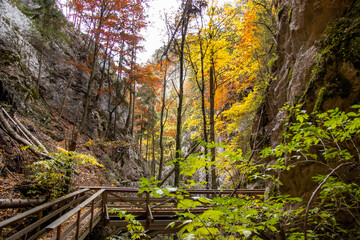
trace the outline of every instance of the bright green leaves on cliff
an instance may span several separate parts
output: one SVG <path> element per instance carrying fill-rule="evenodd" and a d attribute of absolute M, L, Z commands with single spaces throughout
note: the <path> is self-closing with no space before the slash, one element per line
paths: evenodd
<path fill-rule="evenodd" d="M 360 167 L 359 135 L 360 131 L 360 105 L 355 105 L 352 112 L 344 112 L 336 108 L 323 113 L 316 113 L 308 114 L 298 106 L 285 109 L 290 111 L 289 118 L 295 122 L 289 124 L 285 124 L 284 141 L 274 149 L 270 148 L 265 149 L 262 153 L 262 157 L 267 157 L 271 156 L 276 158 L 278 163 L 281 162 L 287 167 L 279 170 L 289 170 L 289 167 L 299 164 L 316 165 L 322 166 L 325 175 L 313 176 L 314 181 L 318 182 L 319 184 L 312 194 L 309 201 L 305 213 L 298 215 L 303 219 L 305 227 L 299 226 L 292 229 L 290 235 L 295 236 L 297 231 L 304 231 L 304 238 L 311 237 L 325 239 L 335 239 L 344 236 L 351 237 L 359 235 L 360 224 L 358 220 L 360 216 L 359 212 L 352 209 L 359 209 L 360 187 L 357 183 L 348 183 L 346 179 L 354 171 Z M 342 215 L 346 216 L 354 224 L 346 230 L 341 228 L 337 222 Z M 320 201 L 316 204 L 312 204 L 317 194 Z"/>
<path fill-rule="evenodd" d="M 274 149 L 268 148 L 263 151 L 263 157 L 271 155 L 279 157 L 285 154 L 290 154 L 291 159 L 318 160 L 318 156 L 323 156 L 324 160 L 328 163 L 333 160 L 343 161 L 344 160 L 356 163 L 360 163 L 360 153 L 357 146 L 358 136 L 360 132 L 360 111 L 345 113 L 336 108 L 320 114 L 316 113 L 309 115 L 298 107 L 288 108 L 294 115 L 296 122 L 288 126 L 288 130 L 284 134 L 286 141 Z M 312 151 L 309 150 L 316 146 L 318 150 L 318 154 L 316 154 Z M 360 106 L 356 105 L 352 109 L 359 109 Z"/>

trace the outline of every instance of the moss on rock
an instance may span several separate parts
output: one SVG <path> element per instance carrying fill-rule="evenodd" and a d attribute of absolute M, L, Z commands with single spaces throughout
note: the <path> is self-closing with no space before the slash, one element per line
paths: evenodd
<path fill-rule="evenodd" d="M 320 51 L 315 65 L 312 71 L 311 78 L 308 87 L 301 100 L 307 103 L 309 111 L 316 111 L 323 110 L 323 103 L 328 100 L 333 99 L 347 99 L 352 93 L 353 82 L 359 81 L 359 79 L 346 79 L 344 72 L 339 68 L 343 62 L 347 62 L 351 68 L 359 70 L 360 68 L 360 7 L 358 3 L 353 6 L 353 7 L 345 16 L 336 20 L 328 26 L 324 33 L 324 36 L 317 45 Z M 357 103 L 353 102 L 349 102 L 349 106 Z"/>

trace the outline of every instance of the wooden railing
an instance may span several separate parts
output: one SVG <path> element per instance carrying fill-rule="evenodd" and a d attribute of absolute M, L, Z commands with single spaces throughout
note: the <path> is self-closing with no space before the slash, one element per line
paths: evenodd
<path fill-rule="evenodd" d="M 115 227 L 114 232 L 125 231 L 128 223 L 117 215 L 109 213 L 109 209 L 116 209 L 125 211 L 130 214 L 134 215 L 143 226 L 149 231 L 163 231 L 169 223 L 174 222 L 178 223 L 176 213 L 184 211 L 177 207 L 178 202 L 176 197 L 166 197 L 156 198 L 152 197 L 146 192 L 139 194 L 138 189 L 134 188 L 96 187 L 83 187 L 81 190 L 39 206 L 4 221 L 0 223 L 0 229 L 10 228 L 14 228 L 14 231 L 5 233 L 8 240 L 23 239 L 36 239 L 41 236 L 47 239 L 83 239 L 92 231 L 95 226 L 108 226 Z M 212 198 L 218 196 L 230 195 L 233 191 L 231 190 L 186 190 L 185 198 L 201 197 Z M 237 190 L 234 197 L 241 197 L 245 195 L 255 196 L 264 194 L 264 190 Z M 202 213 L 208 209 L 208 205 L 204 204 L 191 210 L 194 213 Z M 28 225 L 20 230 L 13 227 L 23 222 Z M 176 227 L 171 229 L 176 232 Z"/>
<path fill-rule="evenodd" d="M 168 224 L 177 221 L 176 213 L 183 212 L 184 210 L 178 207 L 178 201 L 176 197 L 163 197 L 159 198 L 151 197 L 149 193 L 145 192 L 138 195 L 138 189 L 134 188 L 96 187 L 91 187 L 87 186 L 88 189 L 95 190 L 106 189 L 105 195 L 107 200 L 105 204 L 105 225 L 108 226 L 116 227 L 120 230 L 125 231 L 128 223 L 123 219 L 119 218 L 116 214 L 110 214 L 109 209 L 116 209 L 120 211 L 126 211 L 126 213 L 136 216 L 139 221 L 146 229 L 151 231 L 160 230 L 164 230 Z M 233 190 L 186 190 L 184 198 L 203 197 L 211 198 L 223 196 L 232 194 Z M 246 190 L 238 189 L 233 197 L 255 196 L 264 194 L 264 190 Z M 190 210 L 194 213 L 202 213 L 210 208 L 205 204 Z"/>
<path fill-rule="evenodd" d="M 62 214 L 77 205 L 82 201 L 87 198 L 85 194 L 90 189 L 82 189 L 80 190 L 62 197 L 52 201 L 41 205 L 1 222 L 0 223 L 0 231 L 4 230 L 0 234 L 1 238 L 5 233 L 4 229 L 9 229 L 9 234 L 8 232 L 6 240 L 26 239 L 30 240 L 35 239 L 42 235 L 46 232 L 45 226 L 54 219 L 58 218 Z M 20 226 L 20 227 L 25 227 L 20 230 L 16 228 Z M 30 221 L 35 217 L 36 217 L 36 221 Z M 29 225 L 25 224 L 29 222 Z"/>
<path fill-rule="evenodd" d="M 103 207 L 106 200 L 104 200 L 105 196 L 105 189 L 101 189 L 99 190 L 73 209 L 68 212 L 46 227 L 45 229 L 50 232 L 56 229 L 55 239 L 59 240 L 63 238 L 67 239 L 68 235 L 74 236 L 76 240 L 77 239 L 84 239 L 86 235 L 92 231 L 94 226 L 100 221 L 104 211 Z M 62 227 L 72 216 L 76 216 L 76 220 L 71 222 L 62 233 Z M 71 232 L 75 229 L 75 235 Z"/>

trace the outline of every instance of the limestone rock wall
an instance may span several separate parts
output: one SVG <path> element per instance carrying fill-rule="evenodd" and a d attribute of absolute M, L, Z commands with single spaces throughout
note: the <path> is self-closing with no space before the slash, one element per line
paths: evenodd
<path fill-rule="evenodd" d="M 61 30 L 61 37 L 46 38 L 41 35 L 31 18 L 26 15 L 19 8 L 20 1 L 0 0 L 0 102 L 11 106 L 8 108 L 39 124 L 42 128 L 54 141 L 59 142 L 70 139 L 73 126 L 76 122 L 80 121 L 84 106 L 84 100 L 89 77 L 89 72 L 82 69 L 79 63 L 84 63 L 89 57 L 86 48 L 88 44 L 88 37 L 74 30 L 70 24 L 64 24 Z M 91 98 L 89 113 L 84 135 L 80 137 L 80 144 L 86 142 L 89 138 L 93 139 L 101 137 L 106 128 L 109 106 L 109 99 L 106 93 L 97 96 L 97 91 L 100 85 L 100 75 L 102 63 L 100 56 L 97 71 L 97 76 Z M 107 164 L 114 179 L 119 180 L 123 179 L 135 180 L 144 175 L 144 170 L 138 156 L 130 146 L 121 157 L 123 163 L 119 164 L 115 161 Z M 124 128 L 127 111 L 126 105 L 120 105 L 117 109 L 117 129 Z M 31 1 L 23 1 L 23 3 L 31 5 Z M 118 133 L 118 137 L 123 136 L 120 140 L 124 140 L 124 136 Z M 97 154 L 101 160 L 103 154 Z M 106 82 L 101 86 L 106 87 Z"/>
<path fill-rule="evenodd" d="M 360 81 L 359 74 L 359 67 L 354 59 L 358 59 L 359 46 L 357 42 L 351 43 L 350 39 L 360 35 L 354 27 L 351 18 L 359 17 L 356 9 L 357 3 L 353 0 L 279 0 L 278 6 L 277 59 L 272 69 L 274 78 L 266 91 L 267 96 L 261 110 L 257 116 L 257 121 L 253 124 L 256 131 L 260 120 L 260 127 L 256 139 L 258 151 L 267 146 L 275 147 L 280 143 L 284 120 L 287 116 L 286 112 L 279 110 L 286 104 L 293 106 L 300 103 L 305 103 L 304 107 L 310 114 L 313 110 L 324 111 L 337 106 L 346 111 L 352 104 L 358 104 L 360 99 L 359 88 Z M 280 187 L 280 192 L 307 198 L 313 189 L 314 183 L 310 178 L 316 173 L 321 173 L 325 170 L 311 164 L 306 164 L 297 167 L 282 177 L 285 186 Z M 325 33 L 340 21 L 345 22 L 335 27 L 345 39 L 338 40 L 347 43 L 342 47 L 356 49 L 351 58 L 343 58 L 337 55 L 338 51 L 334 49 L 328 53 L 324 53 L 330 37 Z M 320 90 L 327 87 L 331 82 L 336 82 L 333 88 L 339 90 L 329 94 L 321 95 Z M 346 35 L 347 29 L 352 29 L 353 33 Z"/>
<path fill-rule="evenodd" d="M 6 89 L 18 109 L 38 117 L 38 114 L 34 108 L 29 106 L 34 104 L 43 105 L 44 103 L 50 106 L 51 110 L 60 112 L 64 104 L 66 110 L 62 112 L 62 117 L 73 124 L 80 118 L 83 108 L 83 101 L 87 86 L 87 82 L 89 78 L 89 73 L 80 68 L 77 64 L 85 62 L 88 56 L 85 49 L 87 37 L 78 33 L 69 25 L 65 25 L 61 31 L 64 38 L 45 39 L 41 35 L 30 18 L 25 15 L 12 3 L 7 0 L 0 1 L 0 49 L 1 53 L 0 64 L 0 77 L 4 89 Z M 89 135 L 94 138 L 99 136 L 106 121 L 108 106 L 108 99 L 106 93 L 95 99 L 96 90 L 99 86 L 99 82 L 95 82 L 94 90 L 90 108 L 88 128 L 86 130 Z M 126 116 L 126 108 L 119 107 L 117 115 L 120 116 L 118 123 L 119 128 L 124 127 L 124 120 Z M 44 121 L 50 115 L 45 106 L 40 108 L 42 108 Z M 96 71 L 100 76 L 100 65 Z"/>

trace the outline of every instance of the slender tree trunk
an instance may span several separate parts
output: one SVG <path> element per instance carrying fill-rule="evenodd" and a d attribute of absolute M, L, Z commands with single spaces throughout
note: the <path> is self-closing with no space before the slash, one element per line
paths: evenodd
<path fill-rule="evenodd" d="M 134 133 L 135 121 L 135 110 L 136 94 L 136 86 L 134 81 L 133 88 L 133 96 L 132 109 L 132 113 L 131 128 L 131 136 L 134 137 Z"/>
<path fill-rule="evenodd" d="M 141 126 L 140 132 L 139 147 L 139 155 L 142 156 L 142 147 L 143 133 L 142 124 Z M 141 115 L 141 124 L 143 121 L 143 115 Z"/>
<path fill-rule="evenodd" d="M 60 120 L 62 116 L 65 108 L 67 96 L 74 78 L 73 74 L 72 73 L 70 77 L 67 81 L 66 87 L 63 99 L 61 106 L 59 117 Z"/>
<path fill-rule="evenodd" d="M 147 124 L 147 129 L 146 142 L 146 146 L 145 157 L 145 161 L 148 162 L 149 145 L 149 127 L 148 125 L 150 124 Z"/>
<path fill-rule="evenodd" d="M 177 117 L 176 140 L 176 148 L 175 157 L 177 161 L 175 163 L 175 176 L 174 183 L 175 187 L 179 187 L 180 181 L 180 167 L 179 163 L 181 155 L 181 150 L 182 144 L 181 146 L 182 128 L 182 116 L 183 98 L 184 92 L 183 88 L 185 79 L 184 78 L 184 49 L 189 20 L 190 16 L 190 9 L 192 5 L 192 0 L 185 1 L 184 16 L 182 19 L 181 32 L 181 43 L 179 49 L 179 59 L 180 69 L 179 80 L 178 99 L 179 99 L 177 111 Z"/>
<path fill-rule="evenodd" d="M 108 60 L 108 64 L 107 75 L 108 89 L 107 94 L 108 92 L 108 117 L 105 131 L 104 132 L 103 138 L 107 138 L 109 135 L 109 133 L 114 111 L 116 110 L 116 107 L 112 109 L 111 110 L 111 105 L 113 96 L 112 91 L 112 83 L 111 79 L 110 74 L 111 58 L 109 56 Z M 109 55 L 110 56 L 111 54 L 111 50 Z"/>
<path fill-rule="evenodd" d="M 152 154 L 151 169 L 151 176 L 154 177 L 155 177 L 155 166 L 156 168 L 155 164 L 156 166 L 155 153 L 155 134 L 153 131 L 152 136 Z M 160 180 L 159 178 L 158 180 Z"/>
<path fill-rule="evenodd" d="M 200 57 L 201 63 L 201 90 L 200 88 L 201 94 L 201 104 L 203 123 L 203 134 L 205 143 L 209 143 L 208 142 L 207 121 L 205 100 L 205 96 L 206 88 L 205 83 L 204 64 L 205 53 L 203 51 L 203 47 L 202 40 L 200 34 L 199 35 L 199 39 L 200 49 L 201 59 Z M 205 166 L 206 187 L 209 188 L 209 172 L 207 167 Z M 205 157 L 206 155 L 207 156 L 208 150 L 207 146 L 206 145 L 204 151 Z M 206 161 L 207 161 L 207 157 L 206 157 Z"/>
<path fill-rule="evenodd" d="M 117 77 L 115 94 L 116 94 L 117 107 L 119 106 L 122 101 L 125 102 L 125 100 L 123 100 L 125 95 L 125 90 L 123 95 L 122 91 L 123 87 L 120 86 L 120 81 L 123 81 L 122 74 L 122 65 L 124 58 L 123 50 L 122 52 L 121 50 L 119 57 L 119 66 L 118 64 L 119 70 L 118 77 Z M 117 135 L 117 127 L 118 113 L 115 108 L 115 110 L 114 129 L 114 139 L 116 139 Z M 121 44 L 121 49 L 125 48 L 124 47 L 124 41 L 122 41 Z"/>
<path fill-rule="evenodd" d="M 158 180 L 161 180 L 162 178 L 162 172 L 164 157 L 164 146 L 163 142 L 164 124 L 165 126 L 164 119 L 164 115 L 166 100 L 166 86 L 167 70 L 167 66 L 166 66 L 164 74 L 163 83 L 162 105 L 161 109 L 160 124 L 160 134 L 159 138 L 160 152 L 159 169 L 158 176 Z"/>
<path fill-rule="evenodd" d="M 215 73 L 214 64 L 212 56 L 211 56 L 210 77 L 210 141 L 211 143 L 215 143 Z M 217 182 L 215 162 L 216 160 L 216 148 L 214 147 L 212 148 L 211 149 L 211 160 L 212 164 L 211 169 L 211 188 L 216 190 L 217 186 Z"/>
<path fill-rule="evenodd" d="M 105 54 L 102 68 L 101 73 L 100 82 L 99 80 L 99 85 L 96 97 L 96 101 L 98 100 L 101 94 L 101 89 L 103 86 L 104 80 L 105 70 L 107 58 L 108 55 L 107 54 L 108 49 L 106 49 L 105 52 Z"/>
<path fill-rule="evenodd" d="M 129 130 L 130 126 L 132 117 L 131 118 L 132 112 L 131 113 L 132 107 L 132 100 L 133 102 L 132 95 L 132 87 L 130 84 L 129 89 L 129 98 L 128 113 L 125 125 L 125 128 L 128 133 L 130 133 L 130 128 Z"/>
<path fill-rule="evenodd" d="M 71 141 L 69 145 L 69 150 L 71 151 L 75 151 L 76 149 L 78 134 L 81 134 L 84 128 L 87 118 L 90 102 L 92 87 L 95 78 L 96 72 L 96 68 L 97 56 L 100 48 L 99 43 L 99 37 L 100 39 L 99 33 L 102 26 L 103 21 L 103 17 L 104 11 L 101 11 L 100 18 L 96 33 L 95 35 L 94 50 L 92 58 L 91 67 L 91 72 L 90 77 L 88 83 L 87 90 L 84 103 L 86 103 L 85 104 L 80 123 L 78 130 L 74 129 L 75 132 L 73 132 Z"/>

